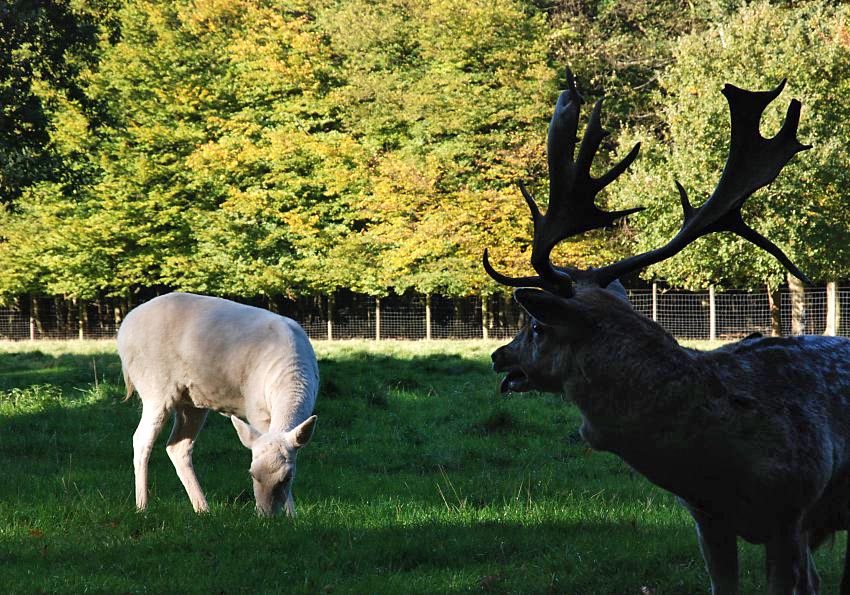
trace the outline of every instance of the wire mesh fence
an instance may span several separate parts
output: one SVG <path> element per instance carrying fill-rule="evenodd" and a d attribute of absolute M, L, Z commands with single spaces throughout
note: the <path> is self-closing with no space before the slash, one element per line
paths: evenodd
<path fill-rule="evenodd" d="M 456 298 L 410 294 L 378 298 L 339 291 L 335 296 L 318 296 L 293 300 L 282 298 L 247 301 L 294 319 L 301 325 L 312 339 L 463 339 L 486 338 L 505 339 L 513 336 L 525 322 L 523 313 L 508 295 Z M 643 289 L 629 290 L 629 297 L 636 311 L 656 321 L 675 337 L 683 339 L 737 339 L 754 332 L 770 335 L 776 330 L 783 335 L 804 333 L 850 335 L 850 313 L 846 320 L 841 313 L 850 311 L 850 287 L 833 289 L 807 288 L 795 318 L 791 292 L 786 289 L 773 296 L 774 309 L 768 292 L 690 292 Z M 101 302 L 81 304 L 57 299 L 31 300 L 12 308 L 0 308 L 0 339 L 11 340 L 68 339 L 112 339 L 130 305 Z"/>

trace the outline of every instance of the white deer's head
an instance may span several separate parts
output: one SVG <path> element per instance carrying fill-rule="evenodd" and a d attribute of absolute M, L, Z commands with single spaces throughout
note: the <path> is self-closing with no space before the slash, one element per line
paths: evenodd
<path fill-rule="evenodd" d="M 252 478 L 257 510 L 261 515 L 270 516 L 278 514 L 285 504 L 288 516 L 295 516 L 294 501 L 291 494 L 292 484 L 294 480 L 297 451 L 309 442 L 315 428 L 317 417 L 313 415 L 291 430 L 282 432 L 271 432 L 263 433 L 235 416 L 231 416 L 231 420 L 243 445 L 252 451 L 252 461 L 250 471 Z"/>

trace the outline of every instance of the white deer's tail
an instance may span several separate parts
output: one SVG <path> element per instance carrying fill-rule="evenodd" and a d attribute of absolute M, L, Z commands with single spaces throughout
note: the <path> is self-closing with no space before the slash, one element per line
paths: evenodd
<path fill-rule="evenodd" d="M 122 402 L 125 402 L 130 399 L 135 389 L 131 379 L 125 367 L 122 364 L 122 372 L 125 384 L 126 390 L 126 395 Z"/>

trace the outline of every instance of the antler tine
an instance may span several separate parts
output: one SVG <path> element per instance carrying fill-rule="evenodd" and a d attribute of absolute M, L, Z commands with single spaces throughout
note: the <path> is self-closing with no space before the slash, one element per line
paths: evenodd
<path fill-rule="evenodd" d="M 558 98 L 550 124 L 547 142 L 547 156 L 549 168 L 549 205 L 545 215 L 541 213 L 532 197 L 520 182 L 520 189 L 531 211 L 534 224 L 531 263 L 538 275 L 533 277 L 511 278 L 496 272 L 490 265 L 486 250 L 484 256 L 484 268 L 497 282 L 510 286 L 535 286 L 566 297 L 573 295 L 573 279 L 565 269 L 553 266 L 550 260 L 551 250 L 565 238 L 594 229 L 610 227 L 617 219 L 643 209 L 635 208 L 612 212 L 601 211 L 595 204 L 596 194 L 622 174 L 635 158 L 640 148 L 638 143 L 624 159 L 599 178 L 594 178 L 589 174 L 593 159 L 607 133 L 600 125 L 602 100 L 595 104 L 582 140 L 577 159 L 574 160 L 579 111 L 584 100 L 578 91 L 571 71 L 566 69 L 567 87 Z"/>
<path fill-rule="evenodd" d="M 628 258 L 603 268 L 582 273 L 603 287 L 623 275 L 671 257 L 698 238 L 711 232 L 730 231 L 772 254 L 794 275 L 810 284 L 808 279 L 775 244 L 748 226 L 743 219 L 741 210 L 746 199 L 759 189 L 772 182 L 795 154 L 812 147 L 800 143 L 796 137 L 799 121 L 801 105 L 795 98 L 790 102 L 783 125 L 774 137 L 767 139 L 760 134 L 759 125 L 764 110 L 782 91 L 785 84 L 784 79 L 777 87 L 769 91 L 756 92 L 745 90 L 727 83 L 722 91 L 729 104 L 731 125 L 730 147 L 726 163 L 716 188 L 707 201 L 699 208 L 692 207 L 682 186 L 676 182 L 682 201 L 684 220 L 679 232 L 668 244 L 655 250 Z"/>

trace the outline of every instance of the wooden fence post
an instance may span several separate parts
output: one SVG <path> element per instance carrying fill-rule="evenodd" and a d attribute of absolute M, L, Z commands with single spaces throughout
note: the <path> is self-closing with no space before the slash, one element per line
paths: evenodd
<path fill-rule="evenodd" d="M 716 330 L 716 314 L 715 291 L 714 286 L 709 286 L 709 340 L 715 341 L 717 337 Z"/>
<path fill-rule="evenodd" d="M 657 308 L 657 296 L 658 292 L 657 287 L 657 283 L 653 281 L 652 286 L 652 320 L 657 322 L 658 318 L 657 313 L 658 315 Z"/>
<path fill-rule="evenodd" d="M 334 297 L 334 293 L 330 292 L 328 295 L 327 304 L 327 339 L 332 341 L 333 337 L 333 325 Z"/>
<path fill-rule="evenodd" d="M 481 308 L 482 330 L 482 338 L 486 340 L 489 338 L 488 318 L 487 295 L 481 295 Z"/>
<path fill-rule="evenodd" d="M 431 325 L 432 321 L 431 312 L 431 293 L 426 294 L 425 301 L 425 324 L 426 340 L 432 340 L 432 330 Z"/>
<path fill-rule="evenodd" d="M 375 340 L 380 342 L 381 338 L 381 298 L 376 296 L 375 301 Z"/>
<path fill-rule="evenodd" d="M 831 281 L 826 283 L 826 323 L 824 335 L 831 336 L 835 336 L 837 333 L 837 309 L 837 299 L 836 282 Z"/>

